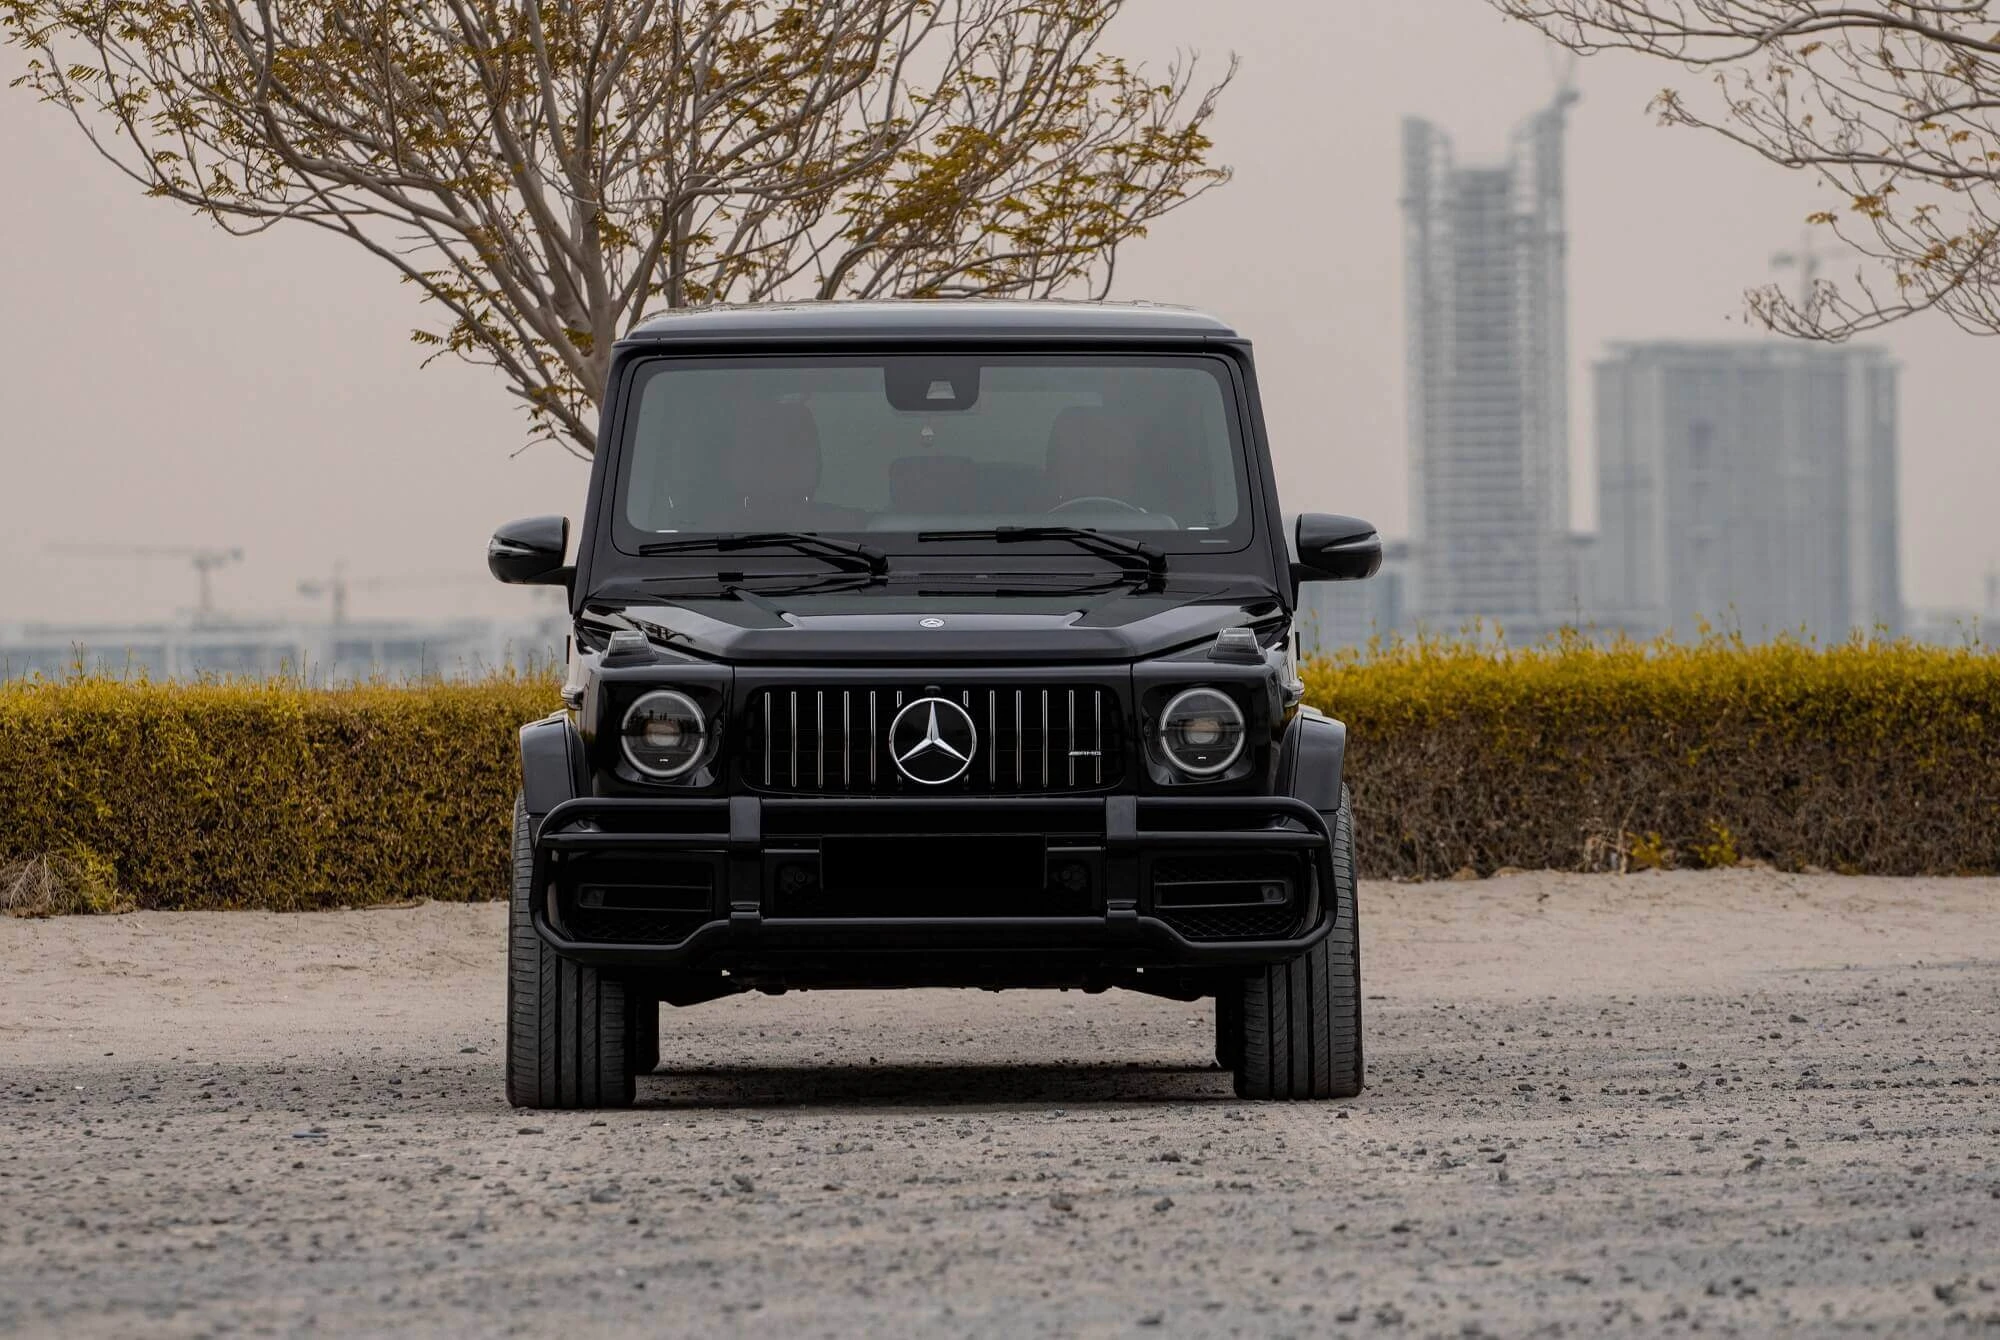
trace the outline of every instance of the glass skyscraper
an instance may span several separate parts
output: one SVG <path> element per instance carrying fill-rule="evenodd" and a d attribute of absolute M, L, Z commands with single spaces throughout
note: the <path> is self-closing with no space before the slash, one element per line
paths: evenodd
<path fill-rule="evenodd" d="M 1576 96 L 1566 89 L 1512 133 L 1505 162 L 1467 167 L 1456 163 L 1450 138 L 1431 122 L 1412 118 L 1403 124 L 1408 379 L 1413 573 L 1409 615 L 1435 631 L 1449 631 L 1475 619 L 1497 622 L 1511 634 L 1532 637 L 1580 617 L 1569 517 L 1569 433 L 1564 146 L 1567 113 Z"/>

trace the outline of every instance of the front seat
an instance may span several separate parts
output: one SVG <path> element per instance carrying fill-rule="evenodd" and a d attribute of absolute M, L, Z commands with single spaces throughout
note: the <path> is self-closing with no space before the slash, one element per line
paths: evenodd
<path fill-rule="evenodd" d="M 1139 506 L 1138 493 L 1142 477 L 1140 448 L 1134 425 L 1127 417 L 1099 407 L 1070 407 L 1060 412 L 1052 423 L 1044 466 L 1048 490 L 1056 504 L 1086 497 L 1109 497 Z"/>
<path fill-rule="evenodd" d="M 758 402 L 739 407 L 732 425 L 722 473 L 732 509 L 741 513 L 740 524 L 732 529 L 842 529 L 855 527 L 860 516 L 850 509 L 822 505 L 815 498 L 820 482 L 821 452 L 816 422 L 804 404 Z"/>

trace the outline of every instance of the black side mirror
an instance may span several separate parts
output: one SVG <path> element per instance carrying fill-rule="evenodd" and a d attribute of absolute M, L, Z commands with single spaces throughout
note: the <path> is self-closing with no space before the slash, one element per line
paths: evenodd
<path fill-rule="evenodd" d="M 500 527 L 489 542 L 487 556 L 489 569 L 500 582 L 511 584 L 568 586 L 574 575 L 574 568 L 565 564 L 569 525 L 567 517 L 543 516 L 514 521 Z"/>
<path fill-rule="evenodd" d="M 1359 580 L 1374 576 L 1383 562 L 1383 546 L 1375 527 L 1367 521 L 1336 514 L 1303 514 L 1296 522 L 1296 560 L 1293 575 L 1297 581 L 1325 580 L 1338 581 Z"/>

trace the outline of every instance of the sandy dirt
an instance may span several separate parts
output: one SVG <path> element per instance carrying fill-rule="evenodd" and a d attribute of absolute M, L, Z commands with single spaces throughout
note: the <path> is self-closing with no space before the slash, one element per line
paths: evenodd
<path fill-rule="evenodd" d="M 1123 995 L 936 993 L 817 994 L 726 1001 L 665 1015 L 662 1072 L 641 1082 L 637 1110 L 604 1114 L 515 1113 L 501 1097 L 502 908 L 445 906 L 304 916 L 161 914 L 0 924 L 0 1331 L 56 1334 L 377 1333 L 1144 1335 L 2000 1333 L 2000 881 L 1893 881 L 1748 873 L 1548 877 L 1362 889 L 1371 1090 L 1355 1102 L 1292 1106 L 1239 1104 L 1213 1065 L 1207 1009 Z"/>

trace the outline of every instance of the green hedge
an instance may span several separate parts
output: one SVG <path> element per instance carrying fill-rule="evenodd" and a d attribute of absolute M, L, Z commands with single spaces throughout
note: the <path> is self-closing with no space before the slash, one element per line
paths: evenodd
<path fill-rule="evenodd" d="M 1561 645 L 1509 652 L 1436 644 L 1402 645 L 1307 667 L 1308 697 L 1350 725 L 1349 777 L 1355 794 L 1360 862 L 1365 873 L 1431 878 L 1506 868 L 1600 869 L 1763 861 L 1785 868 L 1902 875 L 2000 870 L 2000 657 L 1985 649 L 1856 642 L 1825 649 L 1786 643 L 1751 648 L 1719 638 L 1699 645 Z"/>
<path fill-rule="evenodd" d="M 112 910 L 127 907 L 310 909 L 413 899 L 468 900 L 502 897 L 507 834 L 518 777 L 517 727 L 557 705 L 556 684 L 544 679 L 500 679 L 478 684 L 320 691 L 283 683 L 143 684 L 83 679 L 0 686 L 0 891 L 25 909 Z"/>
<path fill-rule="evenodd" d="M 1785 867 L 1897 874 L 2000 870 L 2000 658 L 1986 652 L 1891 645 L 1745 647 L 1715 641 L 1698 647 L 1572 645 L 1512 652 L 1438 644 L 1405 645 L 1307 666 L 1308 698 L 1351 725 L 1349 763 L 1365 874 L 1434 877 L 1504 868 L 1614 869 L 1763 860 Z M 93 679 L 0 686 L 0 900 L 23 910 L 115 910 L 127 907 L 303 909 L 418 899 L 467 900 L 501 896 L 519 725 L 555 706 L 554 682 L 523 677 L 472 684 L 315 691 L 284 684 L 145 685 Z"/>

